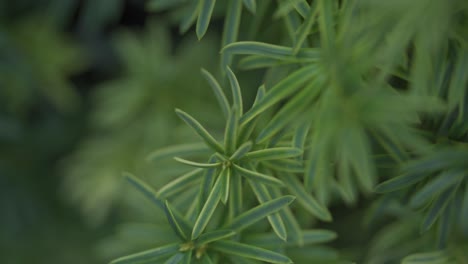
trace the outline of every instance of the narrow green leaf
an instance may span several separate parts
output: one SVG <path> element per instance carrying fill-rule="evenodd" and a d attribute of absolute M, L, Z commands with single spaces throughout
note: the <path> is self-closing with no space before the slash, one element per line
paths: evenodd
<path fill-rule="evenodd" d="M 228 219 L 232 219 L 237 216 L 242 212 L 243 204 L 243 195 L 244 195 L 242 187 L 242 177 L 233 171 L 231 171 L 231 189 L 230 193 L 231 193 L 229 201 L 228 214 Z"/>
<path fill-rule="evenodd" d="M 338 180 L 339 191 L 342 197 L 345 202 L 352 205 L 356 202 L 358 192 L 355 184 L 352 178 L 352 172 L 350 163 L 348 159 L 349 155 L 345 151 L 341 151 L 340 156 L 341 156 L 340 161 L 338 164 Z M 351 152 L 354 149 L 350 149 Z"/>
<path fill-rule="evenodd" d="M 335 27 L 333 16 L 334 16 L 333 11 L 333 2 L 328 0 L 318 0 L 318 9 L 320 13 L 319 17 L 319 21 L 320 35 L 321 45 L 324 49 L 328 49 L 329 52 L 333 52 L 333 45 L 335 45 L 335 31 L 334 27 Z"/>
<path fill-rule="evenodd" d="M 199 40 L 204 36 L 208 28 L 216 1 L 217 0 L 199 0 L 200 10 L 200 11 L 197 22 L 196 31 L 197 36 Z"/>
<path fill-rule="evenodd" d="M 290 37 L 292 43 L 295 43 L 296 41 L 296 34 L 297 30 L 301 25 L 301 20 L 299 14 L 296 12 L 288 12 L 283 18 L 287 33 Z"/>
<path fill-rule="evenodd" d="M 185 253 L 183 258 L 181 262 L 179 263 L 184 264 L 192 264 L 193 262 L 192 263 L 192 258 L 193 250 L 191 250 Z"/>
<path fill-rule="evenodd" d="M 122 257 L 112 261 L 111 264 L 129 264 L 140 263 L 146 261 L 155 261 L 160 260 L 170 255 L 177 253 L 179 249 L 178 243 L 168 245 L 164 246 L 153 249 Z"/>
<path fill-rule="evenodd" d="M 295 54 L 292 49 L 294 48 L 264 43 L 262 42 L 246 41 L 241 41 L 229 44 L 224 47 L 221 52 L 224 54 L 237 55 L 257 55 L 275 59 L 288 61 L 289 60 L 295 60 L 300 59 L 300 62 L 306 63 L 307 62 L 316 62 L 320 59 L 319 50 L 314 48 L 301 49 Z"/>
<path fill-rule="evenodd" d="M 295 260 L 297 257 L 297 263 L 325 263 L 346 264 L 356 264 L 358 263 L 340 260 L 338 252 L 334 249 L 329 247 L 323 246 L 314 246 L 312 247 L 295 247 L 288 249 L 288 255 L 295 256 Z"/>
<path fill-rule="evenodd" d="M 262 101 L 266 93 L 266 89 L 264 84 L 262 84 L 257 90 L 256 96 L 253 104 L 254 105 L 258 104 L 261 100 Z"/>
<path fill-rule="evenodd" d="M 237 79 L 235 75 L 229 66 L 227 66 L 226 69 L 227 76 L 229 80 L 232 94 L 233 98 L 233 104 L 237 109 L 237 117 L 239 118 L 242 116 L 243 112 L 243 106 L 241 89 Z"/>
<path fill-rule="evenodd" d="M 310 230 L 304 230 L 303 233 L 303 237 L 304 245 L 308 245 L 312 244 L 323 243 L 328 242 L 334 240 L 337 236 L 335 232 L 329 230 L 321 229 L 314 229 Z"/>
<path fill-rule="evenodd" d="M 193 167 L 202 168 L 213 168 L 221 166 L 222 163 L 218 162 L 219 163 L 202 163 L 186 160 L 178 157 L 174 157 L 174 161 L 175 160 L 183 164 L 188 165 Z"/>
<path fill-rule="evenodd" d="M 152 0 L 147 2 L 145 8 L 149 11 L 161 11 L 171 9 L 176 7 L 181 4 L 185 2 L 187 0 Z"/>
<path fill-rule="evenodd" d="M 274 13 L 273 16 L 273 18 L 277 19 L 285 17 L 292 11 L 295 9 L 295 4 L 300 1 L 304 1 L 302 0 L 291 0 L 287 1 L 281 1 L 278 7 Z M 304 15 L 305 15 L 308 13 L 306 12 Z M 309 5 L 306 2 L 307 6 Z"/>
<path fill-rule="evenodd" d="M 230 256 L 227 256 L 230 262 L 230 263 L 235 264 L 260 264 L 260 262 L 256 260 L 250 259 L 243 257 L 232 255 L 228 255 Z"/>
<path fill-rule="evenodd" d="M 432 251 L 434 252 L 419 253 L 413 254 L 404 258 L 402 261 L 402 264 L 435 264 L 444 263 L 448 261 L 448 257 L 445 251 Z"/>
<path fill-rule="evenodd" d="M 212 89 L 215 95 L 223 113 L 225 118 L 228 118 L 230 110 L 229 102 L 228 101 L 223 90 L 217 81 L 209 72 L 202 68 L 201 72 L 203 76 L 208 82 Z"/>
<path fill-rule="evenodd" d="M 421 232 L 425 232 L 430 229 L 432 225 L 433 225 L 447 205 L 453 194 L 456 190 L 455 186 L 454 188 L 449 189 L 445 191 L 436 198 L 433 202 L 421 225 Z"/>
<path fill-rule="evenodd" d="M 309 7 L 306 2 L 305 5 L 307 5 L 307 10 L 303 11 L 307 11 L 305 20 L 303 24 L 299 29 L 299 30 L 297 34 L 296 42 L 293 49 L 293 54 L 296 54 L 301 48 L 305 41 L 307 37 L 310 33 L 313 25 L 315 21 L 315 18 L 317 14 L 316 1 L 313 2 L 313 6 L 312 8 L 308 8 Z"/>
<path fill-rule="evenodd" d="M 447 244 L 447 240 L 449 235 L 449 233 L 451 230 L 452 218 L 453 214 L 451 213 L 454 203 L 449 204 L 451 205 L 446 206 L 444 210 L 441 214 L 438 227 L 437 230 L 437 244 L 438 248 L 446 248 Z"/>
<path fill-rule="evenodd" d="M 268 68 L 276 66 L 283 64 L 292 63 L 298 63 L 301 61 L 295 60 L 290 60 L 286 61 L 257 55 L 251 55 L 245 57 L 240 60 L 238 64 L 238 68 L 242 70 L 252 70 L 257 69 Z"/>
<path fill-rule="evenodd" d="M 245 177 L 254 181 L 258 181 L 266 185 L 279 186 L 281 187 L 285 185 L 279 180 L 273 177 L 257 172 L 246 169 L 239 166 L 235 164 L 233 164 L 234 168 L 237 172 Z"/>
<path fill-rule="evenodd" d="M 252 133 L 253 133 L 255 127 L 258 119 L 254 119 L 254 121 L 240 126 L 240 135 L 239 137 L 241 142 L 249 141 Z M 254 105 L 258 104 L 263 98 L 266 92 L 264 83 L 258 88 L 254 103 L 252 104 Z"/>
<path fill-rule="evenodd" d="M 165 260 L 164 264 L 176 264 L 181 263 L 181 262 L 185 255 L 184 253 L 178 253 L 174 255 L 166 261 Z"/>
<path fill-rule="evenodd" d="M 246 8 L 253 14 L 257 13 L 256 12 L 256 0 L 243 0 L 243 2 Z"/>
<path fill-rule="evenodd" d="M 190 144 L 186 144 L 171 146 L 155 150 L 149 154 L 146 158 L 147 161 L 159 161 L 168 158 L 172 158 L 175 156 L 185 156 L 209 153 L 209 148 L 205 144 L 201 143 L 194 143 Z"/>
<path fill-rule="evenodd" d="M 401 146 L 400 142 L 393 138 L 381 136 L 380 133 L 376 132 L 377 131 L 370 130 L 370 131 L 373 136 L 377 141 L 389 154 L 394 160 L 400 163 L 401 163 L 409 158 L 407 153 L 403 146 Z"/>
<path fill-rule="evenodd" d="M 306 66 L 298 70 L 291 74 L 286 78 L 281 81 L 267 92 L 262 101 L 255 105 L 242 117 L 240 121 L 242 125 L 243 125 L 251 120 L 256 116 L 264 111 L 268 108 L 290 95 L 296 92 L 301 88 L 306 81 L 310 80 L 312 72 L 316 70 L 317 65 L 312 65 L 310 66 Z"/>
<path fill-rule="evenodd" d="M 267 167 L 279 172 L 301 173 L 304 173 L 304 165 L 302 161 L 285 159 L 284 160 L 280 160 L 268 161 L 264 162 L 263 165 L 268 166 Z"/>
<path fill-rule="evenodd" d="M 240 21 L 241 21 L 242 7 L 242 0 L 228 0 L 227 13 L 225 17 L 224 24 L 222 40 L 222 45 L 223 47 L 227 45 L 236 41 L 238 37 Z M 223 53 L 221 56 L 221 69 L 225 69 L 225 67 L 231 65 L 232 58 L 232 54 Z"/>
<path fill-rule="evenodd" d="M 375 167 L 370 158 L 371 153 L 369 144 L 366 133 L 363 128 L 357 126 L 353 127 L 348 127 L 346 131 L 348 142 L 350 147 L 348 148 L 349 152 L 346 158 L 350 161 L 350 165 L 354 168 L 355 174 L 360 184 L 364 190 L 370 193 L 374 189 L 376 182 L 376 174 Z"/>
<path fill-rule="evenodd" d="M 245 154 L 249 152 L 251 149 L 253 145 L 251 141 L 249 141 L 243 144 L 234 152 L 230 158 L 230 160 L 232 160 L 234 161 L 239 159 L 245 156 Z"/>
<path fill-rule="evenodd" d="M 222 177 L 218 177 L 208 197 L 206 202 L 203 207 L 195 223 L 192 233 L 192 240 L 198 238 L 203 231 L 207 225 L 213 214 L 217 206 L 220 199 L 221 193 L 221 189 Z"/>
<path fill-rule="evenodd" d="M 203 171 L 203 169 L 195 169 L 171 181 L 159 189 L 157 192 L 158 197 L 165 198 L 179 193 L 183 190 L 187 188 L 193 183 L 200 179 L 200 177 Z"/>
<path fill-rule="evenodd" d="M 213 262 L 208 254 L 204 254 L 201 260 L 201 264 L 214 264 L 214 262 Z"/>
<path fill-rule="evenodd" d="M 306 142 L 308 133 L 309 133 L 310 128 L 310 124 L 308 123 L 303 123 L 296 128 L 293 138 L 293 147 L 301 149 L 305 149 Z"/>
<path fill-rule="evenodd" d="M 429 182 L 422 188 L 415 192 L 410 201 L 410 205 L 415 208 L 421 207 L 427 202 L 441 192 L 448 188 L 452 186 L 459 181 L 464 178 L 464 174 L 462 171 L 458 171 L 454 169 L 450 170 L 444 171 L 437 177 L 433 179 Z"/>
<path fill-rule="evenodd" d="M 182 34 L 186 33 L 190 27 L 194 24 L 199 14 L 200 6 L 198 1 L 191 1 L 191 3 L 187 10 L 188 10 L 189 15 L 184 15 L 179 26 L 179 32 Z"/>
<path fill-rule="evenodd" d="M 306 0 L 296 0 L 291 2 L 293 3 L 295 9 L 302 17 L 306 19 L 307 18 L 309 13 L 310 13 L 310 9 L 309 5 Z M 315 2 L 314 3 L 315 5 Z"/>
<path fill-rule="evenodd" d="M 458 115 L 458 119 L 462 120 L 464 114 L 466 114 L 466 103 L 465 103 L 468 92 L 466 88 L 468 83 L 468 74 L 466 74 L 466 70 L 468 67 L 468 53 L 466 49 L 460 49 L 460 53 L 457 56 L 457 61 L 454 66 L 455 68 L 451 78 L 448 97 L 448 101 L 451 108 L 454 109 L 458 106 L 459 108 Z"/>
<path fill-rule="evenodd" d="M 230 230 L 214 230 L 216 231 L 211 231 L 201 235 L 200 236 L 196 241 L 197 246 L 198 245 L 202 245 L 206 244 L 219 240 L 225 239 L 234 236 L 236 233 L 234 231 Z"/>
<path fill-rule="evenodd" d="M 150 0 L 152 1 L 148 1 L 146 5 L 146 9 L 149 11 L 161 11 L 170 9 L 174 8 L 183 3 L 187 1 L 185 0 Z"/>
<path fill-rule="evenodd" d="M 253 151 L 246 154 L 245 154 L 244 158 L 246 159 L 258 161 L 268 160 L 285 159 L 299 156 L 302 154 L 302 150 L 297 148 L 289 147 L 279 147 L 275 148 L 269 148 L 261 150 Z"/>
<path fill-rule="evenodd" d="M 279 211 L 280 214 L 284 224 L 287 230 L 288 236 L 288 242 L 291 242 L 296 244 L 297 245 L 302 246 L 303 244 L 302 230 L 295 215 L 294 215 L 289 207 L 286 207 Z M 267 187 L 272 197 L 277 197 L 281 196 L 281 192 L 279 188 L 276 188 L 268 186 Z"/>
<path fill-rule="evenodd" d="M 225 129 L 225 154 L 227 155 L 231 155 L 236 150 L 237 146 L 238 132 L 239 126 L 238 111 L 236 114 L 236 110 L 237 108 L 235 105 L 230 112 Z"/>
<path fill-rule="evenodd" d="M 177 115 L 197 133 L 205 142 L 210 147 L 217 152 L 222 153 L 224 152 L 223 148 L 205 128 L 196 120 L 188 114 L 179 109 L 176 109 L 176 111 Z"/>
<path fill-rule="evenodd" d="M 185 219 L 187 219 L 190 223 L 194 223 L 198 214 L 200 206 L 200 201 L 201 197 L 200 196 L 201 191 L 199 191 L 199 193 L 197 197 L 191 201 L 191 203 L 188 209 L 186 210 L 185 215 Z"/>
<path fill-rule="evenodd" d="M 431 174 L 427 173 L 420 173 L 416 174 L 414 173 L 410 173 L 412 174 L 408 174 L 397 177 L 384 182 L 380 184 L 375 187 L 375 191 L 381 193 L 389 192 L 401 189 L 409 186 L 423 180 Z"/>
<path fill-rule="evenodd" d="M 221 196 L 221 200 L 223 204 L 226 204 L 227 200 L 228 202 L 230 186 L 231 179 L 231 170 L 228 166 L 227 168 L 223 169 L 220 174 L 219 177 L 222 177 Z"/>
<path fill-rule="evenodd" d="M 233 220 L 229 225 L 230 228 L 237 231 L 243 230 L 245 228 L 275 212 L 288 205 L 294 201 L 295 197 L 288 195 L 282 197 L 271 200 L 261 204 L 245 212 L 233 219 Z"/>
<path fill-rule="evenodd" d="M 123 175 L 126 179 L 129 182 L 140 191 L 148 198 L 160 208 L 164 211 L 165 206 L 163 201 L 160 198 L 155 190 L 147 184 L 142 181 L 135 176 L 127 172 L 124 172 Z"/>
<path fill-rule="evenodd" d="M 309 230 L 305 230 L 301 231 L 302 241 L 303 239 L 303 245 L 310 245 L 329 242 L 333 240 L 337 237 L 335 232 L 323 229 L 313 229 Z M 251 244 L 267 248 L 273 248 L 277 247 L 279 243 L 283 242 L 277 238 L 276 234 L 270 233 L 265 233 L 263 234 L 257 234 L 249 235 L 245 237 L 245 241 Z M 297 245 L 296 243 L 292 243 L 288 238 L 287 247 L 296 247 Z"/>
<path fill-rule="evenodd" d="M 222 252 L 228 254 L 235 255 L 247 258 L 250 258 L 271 263 L 284 264 L 288 264 L 293 263 L 289 258 L 283 255 L 267 250 L 249 245 L 231 241 L 224 241 L 223 240 L 214 242 L 211 246 L 214 250 Z"/>
<path fill-rule="evenodd" d="M 269 221 L 272 228 L 277 236 L 284 241 L 288 240 L 287 239 L 287 232 L 283 222 L 279 213 L 278 212 L 267 216 L 268 221 Z M 262 204 L 268 201 L 272 200 L 272 199 L 265 186 L 256 182 L 249 180 L 249 182 L 260 204 Z"/>
<path fill-rule="evenodd" d="M 310 213 L 320 219 L 324 221 L 331 221 L 332 217 L 330 213 L 327 208 L 323 206 L 312 196 L 305 190 L 303 184 L 300 183 L 296 176 L 291 174 L 292 175 L 280 175 L 283 181 L 286 185 L 290 192 L 296 196 L 299 203 Z"/>
<path fill-rule="evenodd" d="M 205 174 L 203 175 L 203 179 L 199 195 L 199 204 L 197 208 L 198 213 L 203 207 L 207 199 L 210 194 L 214 184 L 216 178 L 215 177 L 218 172 L 218 168 L 210 168 L 205 170 Z M 216 155 L 212 155 L 209 160 L 210 163 L 214 163 L 218 161 L 215 156 Z"/>
<path fill-rule="evenodd" d="M 166 217 L 170 225 L 174 231 L 183 241 L 187 240 L 189 232 L 190 232 L 191 228 L 185 221 L 178 216 L 174 215 L 174 214 L 168 201 L 166 199 L 165 204 L 165 210 Z"/>

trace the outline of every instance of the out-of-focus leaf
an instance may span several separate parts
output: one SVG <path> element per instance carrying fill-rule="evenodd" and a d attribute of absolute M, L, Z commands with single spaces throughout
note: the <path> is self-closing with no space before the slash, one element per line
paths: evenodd
<path fill-rule="evenodd" d="M 146 3 L 146 8 L 151 11 L 158 11 L 170 9 L 182 4 L 183 3 L 187 1 L 188 0 L 151 0 Z"/>
<path fill-rule="evenodd" d="M 433 252 L 421 253 L 412 254 L 412 255 L 406 257 L 402 260 L 402 264 L 439 264 L 446 263 L 449 259 L 445 251 L 433 251 Z"/>
<path fill-rule="evenodd" d="M 243 2 L 246 8 L 253 14 L 257 13 L 256 12 L 256 0 L 243 0 Z"/>
<path fill-rule="evenodd" d="M 307 37 L 310 33 L 312 27 L 315 21 L 315 18 L 317 14 L 317 2 L 314 2 L 312 8 L 308 8 L 309 7 L 305 1 L 301 1 L 302 5 L 304 8 L 299 10 L 308 11 L 306 14 L 306 17 L 303 24 L 299 29 L 298 33 L 297 34 L 296 42 L 293 49 L 293 54 L 296 54 L 302 46 Z M 308 10 L 304 7 L 307 6 Z"/>
<path fill-rule="evenodd" d="M 444 210 L 456 190 L 456 188 L 455 187 L 447 190 L 440 194 L 433 202 L 423 221 L 421 225 L 421 232 L 424 232 L 430 229 L 431 227 L 439 217 L 440 215 Z"/>
<path fill-rule="evenodd" d="M 211 18 L 212 14 L 216 1 L 217 0 L 199 0 L 200 10 L 198 17 L 196 29 L 196 32 L 198 39 L 201 39 L 205 34 L 208 28 Z"/>
<path fill-rule="evenodd" d="M 410 205 L 416 208 L 421 206 L 437 195 L 461 180 L 464 176 L 464 173 L 459 171 L 453 170 L 449 170 L 443 172 L 437 177 L 433 179 L 415 193 L 412 197 L 410 201 Z"/>
<path fill-rule="evenodd" d="M 188 10 L 189 10 L 189 15 L 185 15 L 181 21 L 179 27 L 179 31 L 180 33 L 184 33 L 188 31 L 188 30 L 195 22 L 199 16 L 200 9 L 199 2 L 200 1 L 191 1 L 191 3 Z"/>

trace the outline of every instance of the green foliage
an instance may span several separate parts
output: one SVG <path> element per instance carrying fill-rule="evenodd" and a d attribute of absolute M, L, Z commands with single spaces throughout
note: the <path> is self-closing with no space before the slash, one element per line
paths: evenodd
<path fill-rule="evenodd" d="M 45 17 L 32 17 L 27 19 L 11 22 L 7 25 L 0 26 L 1 45 L 0 54 L 2 58 L 0 65 L 1 69 L 0 74 L 0 96 L 9 99 L 5 106 L 7 111 L 16 115 L 25 115 L 22 111 L 34 103 L 36 96 L 44 97 L 56 108 L 62 112 L 76 111 L 80 105 L 80 99 L 76 91 L 68 78 L 82 70 L 87 63 L 83 51 L 49 19 Z"/>
<path fill-rule="evenodd" d="M 102 83 L 92 96 L 92 110 L 87 138 L 70 158 L 66 160 L 63 167 L 66 172 L 64 186 L 67 198 L 80 207 L 89 223 L 94 224 L 102 223 L 115 203 L 121 199 L 124 188 L 119 181 L 120 171 L 132 169 L 144 174 L 153 169 L 145 165 L 145 156 L 155 146 L 165 146 L 170 143 L 179 143 L 181 138 L 190 138 L 190 133 L 171 118 L 176 102 L 181 102 L 182 97 L 186 98 L 186 108 L 195 109 L 193 105 L 208 94 L 198 88 L 203 81 L 196 72 L 201 65 L 202 58 L 212 53 L 213 47 L 209 40 L 196 46 L 181 44 L 177 57 L 170 55 L 171 46 L 165 27 L 150 23 L 144 34 L 136 35 L 127 31 L 121 32 L 114 37 L 114 46 L 122 62 L 122 71 L 120 78 Z M 159 174 L 170 175 L 175 172 L 169 167 L 163 171 L 160 167 Z M 210 106 L 200 112 L 209 113 Z M 185 89 L 173 90 L 177 87 L 185 87 Z"/>
<path fill-rule="evenodd" d="M 48 11 L 41 16 L 12 19 L 27 1 L 0 5 L 0 142 L 14 151 L 0 150 L 0 174 L 15 175 L 13 168 L 27 168 L 41 172 L 64 150 L 57 146 L 71 144 L 63 135 L 84 133 L 74 152 L 59 164 L 64 175 L 62 195 L 77 207 L 86 221 L 95 226 L 117 222 L 114 234 L 97 243 L 98 252 L 112 263 L 247 263 L 468 263 L 468 1 L 405 0 L 387 1 L 365 0 L 179 0 L 111 1 L 42 0 L 33 5 Z M 81 114 L 88 121 L 83 129 L 74 132 L 53 122 L 43 130 L 27 123 L 39 116 L 31 113 L 45 104 L 61 115 Z M 110 67 L 117 77 L 102 81 L 82 97 L 72 78 L 100 63 Z M 10 198 L 19 179 L 7 182 L 1 193 L 6 214 L 2 222 L 15 222 L 21 210 L 8 209 L 34 199 L 27 195 L 18 202 Z M 145 27 L 139 32 L 134 25 L 111 33 L 111 46 L 99 42 L 109 26 L 132 17 L 132 8 L 155 19 L 138 21 Z M 109 49 L 114 61 L 94 61 L 92 54 Z M 44 156 L 27 166 L 22 163 L 40 149 L 49 149 Z M 129 186 L 121 181 L 122 170 Z M 93 50 L 96 43 L 106 48 Z M 89 114 L 79 113 L 88 107 Z"/>
<path fill-rule="evenodd" d="M 362 220 L 373 233 L 369 251 L 364 254 L 358 245 L 343 251 L 345 259 L 364 259 L 371 263 L 462 263 L 467 259 L 463 252 L 468 234 L 468 168 L 466 164 L 468 135 L 467 96 L 468 75 L 466 71 L 468 6 L 465 1 L 452 0 L 445 3 L 425 0 L 384 2 L 378 1 L 314 1 L 160 1 L 148 1 L 148 10 L 168 10 L 183 32 L 196 23 L 196 34 L 200 40 L 209 29 L 209 24 L 218 17 L 225 17 L 221 46 L 221 71 L 226 79 L 219 83 L 206 69 L 201 71 L 218 101 L 224 121 L 224 130 L 219 128 L 212 131 L 190 114 L 177 108 L 176 115 L 193 130 L 202 143 L 172 147 L 150 153 L 148 160 L 160 162 L 171 156 L 178 162 L 194 169 L 150 192 L 150 187 L 135 178 L 131 178 L 166 214 L 168 223 L 179 240 L 178 249 L 172 242 L 162 243 L 158 248 L 118 259 L 114 263 L 156 258 L 167 259 L 167 263 L 260 263 L 338 263 L 340 258 L 331 248 L 309 244 L 327 242 L 335 238 L 335 232 L 309 228 L 332 220 L 334 205 L 357 206 Z M 255 70 L 265 74 L 264 85 L 257 89 L 257 96 L 250 107 L 242 95 L 253 89 L 242 87 L 232 69 Z M 236 40 L 247 26 L 240 22 L 242 5 L 252 13 L 247 19 L 254 27 L 279 18 L 284 25 L 275 25 L 276 38 L 242 34 L 243 41 Z M 230 85 L 230 95 L 226 95 L 220 83 Z M 368 209 L 363 200 L 373 201 Z"/>

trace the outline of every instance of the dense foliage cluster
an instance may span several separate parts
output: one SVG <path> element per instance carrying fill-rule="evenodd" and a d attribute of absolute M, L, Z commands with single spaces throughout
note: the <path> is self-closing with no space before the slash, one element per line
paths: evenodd
<path fill-rule="evenodd" d="M 165 212 L 168 225 L 179 238 L 179 242 L 163 243 L 161 247 L 117 259 L 112 263 L 136 263 L 142 260 L 171 263 L 332 263 L 348 259 L 327 248 L 310 244 L 326 242 L 344 234 L 317 228 L 317 221 L 332 221 L 333 212 L 328 208 L 341 202 L 353 207 L 363 197 L 375 199 L 367 213 L 368 224 L 376 233 L 374 246 L 363 257 L 370 263 L 383 263 L 397 261 L 403 257 L 406 263 L 458 263 L 467 259 L 465 253 L 468 222 L 467 145 L 468 136 L 467 97 L 468 66 L 467 47 L 467 4 L 462 1 L 395 1 L 387 3 L 379 1 L 230 1 L 154 1 L 147 6 L 153 10 L 169 9 L 180 22 L 180 32 L 186 32 L 193 23 L 198 39 L 202 39 L 214 14 L 225 16 L 221 52 L 221 71 L 231 87 L 231 104 L 217 80 L 208 72 L 202 69 L 202 74 L 213 89 L 225 119 L 223 140 L 206 130 L 201 123 L 182 110 L 176 110 L 177 115 L 198 134 L 204 144 L 179 145 L 157 151 L 149 156 L 153 161 L 175 155 L 175 160 L 194 169 L 169 181 L 156 191 L 134 176 L 127 174 L 128 180 L 143 192 Z M 241 70 L 266 69 L 265 74 L 281 69 L 285 74 L 271 85 L 259 87 L 252 107 L 247 107 L 238 82 L 230 67 Z M 269 21 L 276 18 L 283 21 L 284 36 L 272 44 L 247 33 L 244 41 L 237 41 L 243 29 L 241 19 L 244 8 L 253 14 L 248 22 L 253 30 L 267 29 Z M 184 156 L 192 157 L 197 161 L 187 160 Z M 200 156 L 205 149 L 211 152 Z"/>
<path fill-rule="evenodd" d="M 464 0 L 435 1 L 431 0 L 180 0 L 114 1 L 40 0 L 35 15 L 13 17 L 27 0 L 20 0 L 15 6 L 0 1 L 0 143 L 16 151 L 0 151 L 0 176 L 8 175 L 2 184 L 0 209 L 8 215 L 0 220 L 0 246 L 19 233 L 28 236 L 28 221 L 39 222 L 44 233 L 57 229 L 50 218 L 32 217 L 42 204 L 29 204 L 31 191 L 22 192 L 18 187 L 25 182 L 19 174 L 46 173 L 68 146 L 72 153 L 59 161 L 58 172 L 62 174 L 62 197 L 77 207 L 88 226 L 112 228 L 113 234 L 92 244 L 101 258 L 114 264 L 127 263 L 223 263 L 242 264 L 271 263 L 406 263 L 468 263 L 468 2 Z M 110 32 L 109 25 L 129 19 L 125 11 L 137 7 L 150 19 Z M 70 79 L 84 71 L 97 72 L 103 78 L 87 92 L 89 82 Z M 72 28 L 77 39 L 69 38 L 67 25 Z M 0 252 L 8 261 L 17 254 Z M 32 166 L 21 166 L 26 158 Z"/>

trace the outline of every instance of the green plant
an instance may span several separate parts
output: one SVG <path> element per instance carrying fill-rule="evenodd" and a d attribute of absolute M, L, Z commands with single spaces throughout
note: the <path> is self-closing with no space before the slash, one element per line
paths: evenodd
<path fill-rule="evenodd" d="M 212 88 L 224 116 L 225 126 L 209 132 L 192 116 L 181 110 L 175 112 L 202 140 L 202 144 L 179 145 L 154 152 L 149 157 L 151 161 L 172 164 L 164 158 L 173 157 L 180 163 L 195 168 L 159 187 L 157 191 L 135 176 L 126 173 L 126 178 L 166 213 L 165 227 L 154 233 L 162 236 L 171 227 L 174 239 L 158 239 L 156 248 L 116 259 L 113 263 L 161 262 L 172 263 L 336 263 L 346 259 L 382 263 L 394 263 L 403 259 L 403 263 L 462 263 L 466 262 L 468 203 L 467 165 L 468 119 L 467 28 L 468 6 L 465 1 L 454 0 L 446 2 L 424 0 L 387 2 L 367 0 L 359 1 L 258 1 L 218 1 L 153 1 L 148 5 L 155 10 L 174 10 L 174 18 L 182 20 L 183 33 L 197 20 L 196 31 L 199 39 L 204 35 L 211 19 L 217 7 L 226 11 L 221 52 L 221 71 L 231 88 L 231 104 L 216 79 L 206 69 L 201 72 Z M 359 211 L 359 224 L 366 223 L 376 235 L 367 235 L 374 242 L 367 253 L 365 245 L 344 247 L 336 242 L 335 249 L 308 244 L 327 241 L 347 235 L 320 228 L 327 221 L 332 221 L 333 207 L 343 203 Z M 253 28 L 261 27 L 271 18 L 281 18 L 284 23 L 273 28 L 279 36 L 245 34 L 246 41 L 236 41 L 244 28 L 239 17 L 243 3 L 252 13 Z M 264 85 L 257 89 L 255 100 L 249 109 L 241 94 L 252 89 L 242 89 L 231 68 L 265 73 Z M 187 5 L 188 10 L 181 13 L 172 7 Z"/>

